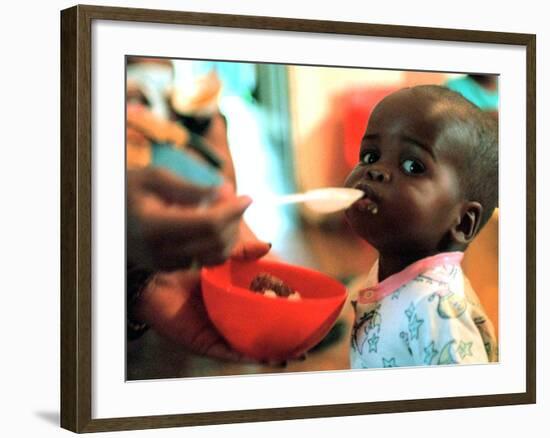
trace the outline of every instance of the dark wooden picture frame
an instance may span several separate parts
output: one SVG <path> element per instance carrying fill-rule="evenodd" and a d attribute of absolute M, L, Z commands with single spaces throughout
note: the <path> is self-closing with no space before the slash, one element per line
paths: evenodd
<path fill-rule="evenodd" d="M 535 137 L 536 85 L 535 73 L 536 35 L 510 33 L 432 28 L 250 16 L 86 6 L 76 6 L 61 12 L 61 427 L 77 432 L 87 432 L 281 420 L 459 408 L 536 403 L 536 308 L 535 259 L 536 175 Z M 520 393 L 328 405 L 118 418 L 92 419 L 92 268 L 92 186 L 91 118 L 92 24 L 93 20 L 106 20 L 300 32 L 467 42 L 524 46 L 526 50 L 526 143 L 527 147 L 526 272 L 526 392 Z"/>

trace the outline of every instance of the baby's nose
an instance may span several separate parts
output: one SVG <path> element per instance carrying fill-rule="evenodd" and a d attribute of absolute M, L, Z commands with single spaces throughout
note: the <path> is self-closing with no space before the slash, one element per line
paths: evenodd
<path fill-rule="evenodd" d="M 389 182 L 391 179 L 391 174 L 387 171 L 383 169 L 372 168 L 368 170 L 367 171 L 367 175 L 370 180 L 378 182 Z"/>

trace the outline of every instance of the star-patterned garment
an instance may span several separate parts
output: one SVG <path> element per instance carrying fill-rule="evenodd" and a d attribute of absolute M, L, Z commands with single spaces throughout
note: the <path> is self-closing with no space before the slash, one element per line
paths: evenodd
<path fill-rule="evenodd" d="M 463 257 L 463 252 L 450 252 L 436 255 L 417 261 L 398 273 L 378 283 L 378 262 L 374 266 L 367 279 L 367 288 L 360 290 L 352 304 L 355 310 L 355 323 L 352 331 L 351 352 L 351 368 L 383 368 L 409 366 L 420 366 L 494 362 L 498 360 L 497 345 L 494 330 L 470 284 L 463 274 L 460 264 Z"/>

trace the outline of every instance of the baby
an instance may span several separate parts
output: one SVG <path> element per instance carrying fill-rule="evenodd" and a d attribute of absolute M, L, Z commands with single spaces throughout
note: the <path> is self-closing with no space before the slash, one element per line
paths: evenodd
<path fill-rule="evenodd" d="M 347 178 L 346 186 L 364 190 L 365 196 L 346 210 L 346 218 L 355 232 L 378 250 L 379 258 L 370 273 L 363 289 L 352 303 L 355 309 L 355 322 L 352 333 L 351 364 L 352 368 L 370 368 L 467 363 L 483 363 L 497 360 L 497 349 L 493 328 L 463 273 L 460 266 L 464 251 L 492 215 L 498 201 L 498 131 L 496 122 L 457 93 L 438 86 L 418 86 L 397 91 L 384 99 L 374 109 L 361 143 L 359 162 Z"/>

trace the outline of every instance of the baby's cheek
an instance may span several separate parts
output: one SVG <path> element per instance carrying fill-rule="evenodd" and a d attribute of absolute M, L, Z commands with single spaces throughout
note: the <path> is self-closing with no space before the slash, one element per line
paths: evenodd
<path fill-rule="evenodd" d="M 425 199 L 420 199 L 410 203 L 409 204 L 403 203 L 403 209 L 410 212 L 408 216 L 410 231 L 420 237 L 429 238 L 425 236 L 433 236 L 439 233 L 441 229 L 442 218 L 449 214 L 449 206 L 440 206 L 432 201 L 429 196 Z"/>

